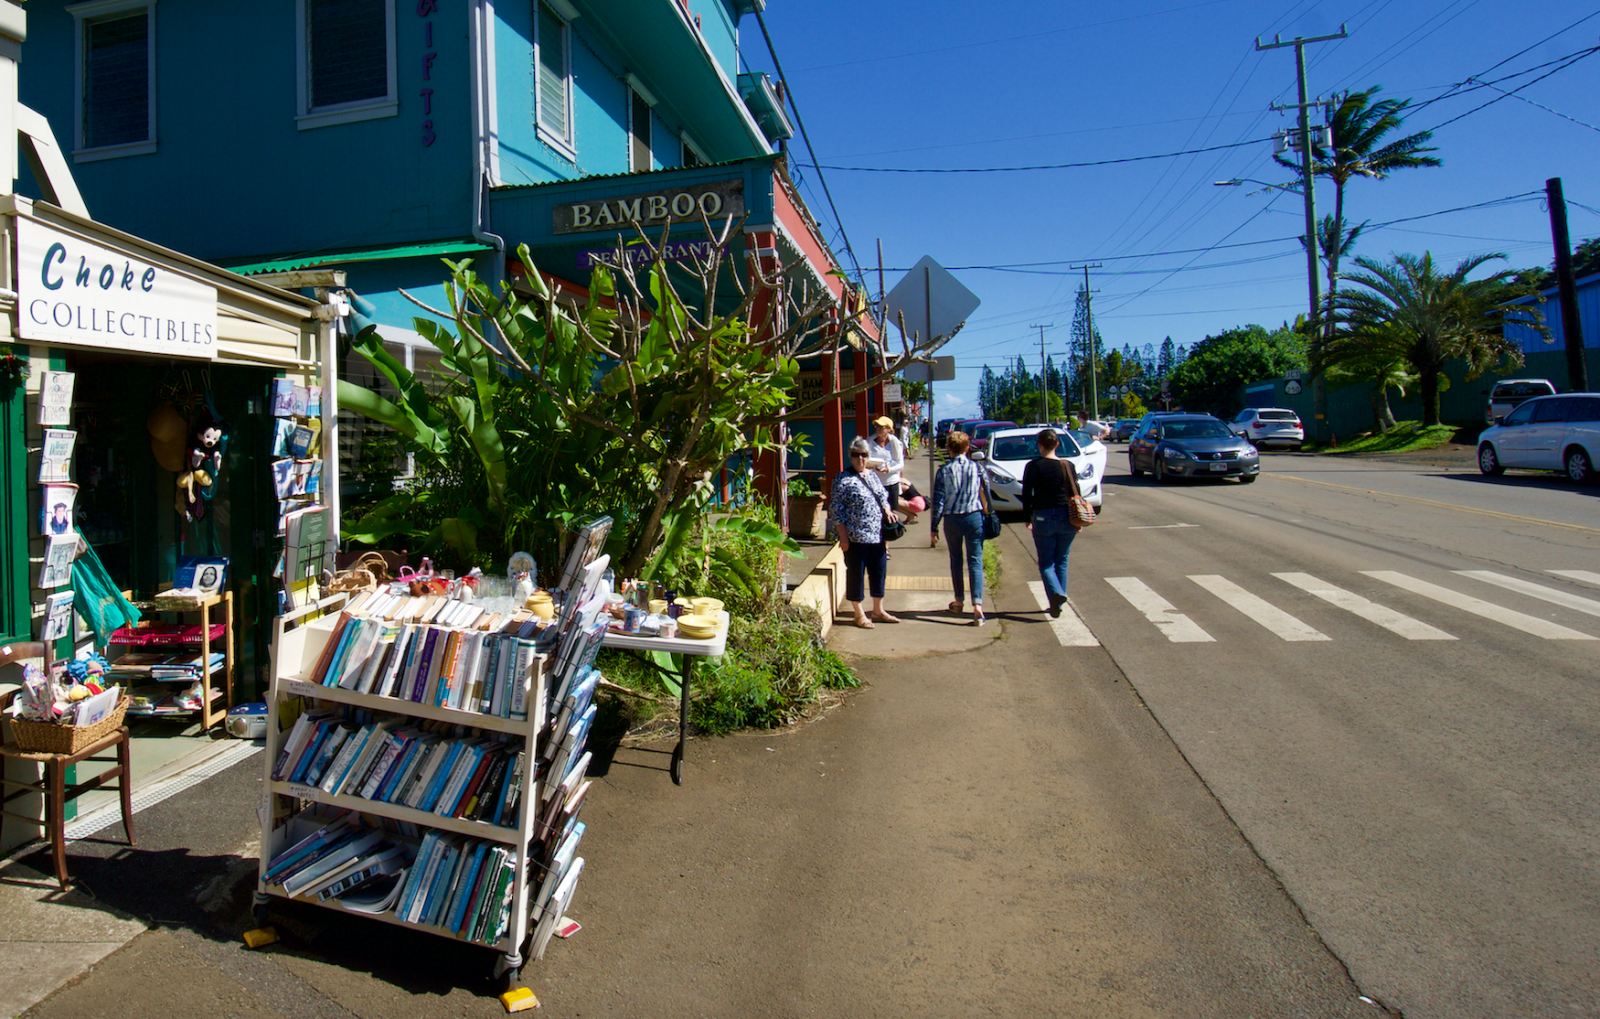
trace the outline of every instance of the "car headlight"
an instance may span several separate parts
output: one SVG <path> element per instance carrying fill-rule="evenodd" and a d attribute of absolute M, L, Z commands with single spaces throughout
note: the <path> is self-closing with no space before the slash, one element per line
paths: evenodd
<path fill-rule="evenodd" d="M 1077 477 L 1080 479 L 1090 479 L 1094 474 L 1094 468 L 1092 463 L 1087 464 L 1078 472 Z"/>
<path fill-rule="evenodd" d="M 1247 458 L 1259 456 L 1259 450 L 1253 446 L 1248 446 L 1242 455 Z"/>
<path fill-rule="evenodd" d="M 1163 455 L 1169 458 L 1180 459 L 1194 459 L 1193 455 L 1189 452 L 1171 447 L 1165 447 L 1163 450 Z"/>
<path fill-rule="evenodd" d="M 990 465 L 986 469 L 991 480 L 995 482 L 1004 484 L 1014 482 L 1015 478 L 1007 472 L 1000 468 Z"/>

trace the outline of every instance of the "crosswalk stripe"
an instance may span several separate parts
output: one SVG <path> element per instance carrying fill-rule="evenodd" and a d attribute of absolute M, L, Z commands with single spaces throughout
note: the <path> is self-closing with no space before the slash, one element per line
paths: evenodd
<path fill-rule="evenodd" d="M 1100 646 L 1100 642 L 1089 629 L 1070 602 L 1063 606 L 1061 616 L 1050 620 L 1052 629 L 1055 633 L 1061 645 L 1065 647 L 1091 647 Z M 1040 608 L 1047 609 L 1049 603 L 1043 583 L 1039 581 L 1029 581 L 1028 586 Z"/>
<path fill-rule="evenodd" d="M 1106 577 L 1106 581 L 1134 607 L 1156 626 L 1170 642 L 1179 643 L 1214 642 L 1214 638 L 1136 577 Z"/>
<path fill-rule="evenodd" d="M 1456 570 L 1457 574 L 1479 580 L 1594 616 L 1600 616 L 1600 601 L 1574 595 L 1517 578 L 1489 571 L 1471 570 Z"/>
<path fill-rule="evenodd" d="M 1546 639 L 1567 640 L 1593 640 L 1597 638 L 1536 617 L 1517 612 L 1476 598 L 1393 571 L 1360 571 L 1365 575 L 1403 589 Z"/>
<path fill-rule="evenodd" d="M 1595 585 L 1600 587 L 1600 573 L 1582 570 L 1546 570 L 1551 574 Z"/>
<path fill-rule="evenodd" d="M 1285 572 L 1272 575 L 1302 590 L 1409 640 L 1457 640 L 1454 636 L 1352 592 L 1337 587 L 1306 573 Z"/>
<path fill-rule="evenodd" d="M 1311 627 L 1295 617 L 1219 575 L 1192 575 L 1188 578 L 1285 641 L 1298 642 L 1331 640 L 1328 636 Z"/>

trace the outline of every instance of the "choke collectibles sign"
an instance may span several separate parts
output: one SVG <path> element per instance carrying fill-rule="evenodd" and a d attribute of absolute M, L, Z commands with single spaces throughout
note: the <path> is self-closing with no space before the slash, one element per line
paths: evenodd
<path fill-rule="evenodd" d="M 553 231 L 556 235 L 590 231 L 615 231 L 627 227 L 635 220 L 645 227 L 656 227 L 669 223 L 700 222 L 702 213 L 712 221 L 744 215 L 743 179 L 735 179 L 654 192 L 565 203 L 555 206 L 553 214 Z"/>
<path fill-rule="evenodd" d="M 215 359 L 217 355 L 217 289 L 184 277 L 165 267 L 142 262 L 128 254 L 18 216 L 18 333 L 23 339 L 77 346 L 90 346 L 178 357 Z"/>

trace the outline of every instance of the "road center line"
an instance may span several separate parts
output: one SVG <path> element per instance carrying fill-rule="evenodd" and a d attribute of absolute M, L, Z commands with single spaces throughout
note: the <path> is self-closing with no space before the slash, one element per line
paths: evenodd
<path fill-rule="evenodd" d="M 1176 523 L 1178 524 L 1158 525 L 1147 525 L 1131 526 L 1127 528 L 1128 530 L 1161 529 L 1196 528 L 1201 525 L 1188 523 Z"/>
<path fill-rule="evenodd" d="M 1474 570 L 1456 570 L 1457 574 L 1479 580 L 1568 608 L 1594 616 L 1600 616 L 1600 602 L 1536 584 L 1525 580 L 1488 571 Z"/>
<path fill-rule="evenodd" d="M 1051 626 L 1061 645 L 1065 647 L 1091 647 L 1100 646 L 1100 642 L 1089 629 L 1070 602 L 1063 606 L 1062 616 L 1050 620 Z M 1048 609 L 1048 602 L 1043 583 L 1039 581 L 1029 581 L 1028 586 L 1040 608 Z"/>
<path fill-rule="evenodd" d="M 1327 641 L 1331 638 L 1263 599 L 1219 575 L 1190 575 L 1189 579 L 1236 609 L 1285 641 L 1297 642 L 1312 641 Z"/>
<path fill-rule="evenodd" d="M 1171 643 L 1215 642 L 1214 638 L 1136 577 L 1106 577 L 1106 581 L 1161 631 Z"/>
<path fill-rule="evenodd" d="M 1284 474 L 1270 474 L 1263 472 L 1261 476 L 1353 492 L 1395 499 L 1432 507 L 1487 516 L 1503 520 L 1547 526 L 1593 534 L 1600 534 L 1600 528 L 1577 525 L 1514 514 L 1462 506 L 1457 504 L 1441 502 L 1403 495 L 1315 480 Z"/>
<path fill-rule="evenodd" d="M 1354 593 L 1337 587 L 1306 573 L 1285 572 L 1272 575 L 1302 590 L 1409 640 L 1457 640 L 1454 636 Z"/>
<path fill-rule="evenodd" d="M 1577 640 L 1594 640 L 1598 638 L 1544 620 L 1496 605 L 1393 571 L 1360 571 L 1365 575 L 1423 596 L 1546 639 Z"/>

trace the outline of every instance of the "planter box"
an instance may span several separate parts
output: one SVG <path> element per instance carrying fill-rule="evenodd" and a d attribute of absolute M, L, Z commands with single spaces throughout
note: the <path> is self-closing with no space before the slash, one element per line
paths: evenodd
<path fill-rule="evenodd" d="M 788 532 L 791 537 L 802 538 L 816 538 L 825 537 L 827 513 L 826 500 L 821 496 L 788 496 L 787 501 L 788 521 Z"/>

